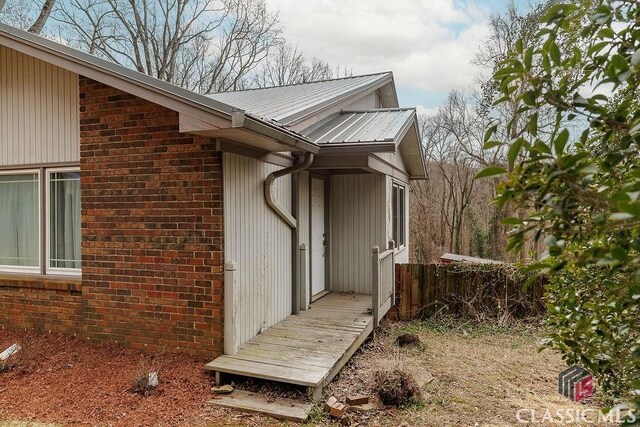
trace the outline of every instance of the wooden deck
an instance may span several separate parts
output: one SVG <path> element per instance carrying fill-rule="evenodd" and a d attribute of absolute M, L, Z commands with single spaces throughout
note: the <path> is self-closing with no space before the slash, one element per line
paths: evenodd
<path fill-rule="evenodd" d="M 362 295 L 330 293 L 311 304 L 310 310 L 303 311 L 298 315 L 292 315 L 243 344 L 235 355 L 224 355 L 206 365 L 206 369 L 219 373 L 226 373 L 306 386 L 315 400 L 321 398 L 322 388 L 328 384 L 373 331 L 373 317 L 371 313 L 371 295 Z"/>

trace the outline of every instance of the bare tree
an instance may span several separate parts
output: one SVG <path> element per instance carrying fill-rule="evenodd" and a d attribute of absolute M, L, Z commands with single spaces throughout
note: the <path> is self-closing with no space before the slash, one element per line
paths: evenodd
<path fill-rule="evenodd" d="M 48 20 L 55 6 L 56 0 L 46 0 L 42 3 L 38 1 L 28 0 L 0 0 L 0 21 L 14 27 L 32 32 L 36 34 L 40 34 Z M 33 22 L 33 16 L 38 16 L 37 20 Z"/>
<path fill-rule="evenodd" d="M 347 69 L 341 70 L 339 66 L 334 66 L 323 60 L 315 58 L 309 61 L 304 57 L 303 52 L 296 47 L 287 42 L 283 42 L 276 47 L 255 73 L 253 84 L 258 87 L 278 86 L 310 82 L 329 79 L 336 77 L 345 77 L 351 74 Z"/>
<path fill-rule="evenodd" d="M 50 16 L 56 2 L 56 0 L 45 0 L 38 17 L 34 23 L 29 30 L 30 33 L 39 34 L 41 33 L 46 23 Z M 0 11 L 2 8 L 2 4 L 0 4 Z"/>
<path fill-rule="evenodd" d="M 266 58 L 270 50 L 281 42 L 281 29 L 277 15 L 269 12 L 264 0 L 70 0 L 63 3 L 56 18 L 62 25 L 71 42 L 81 49 L 119 64 L 131 67 L 141 72 L 200 93 L 209 93 L 239 89 L 246 84 L 245 80 L 258 64 Z"/>
<path fill-rule="evenodd" d="M 484 130 L 484 123 L 481 116 L 474 113 L 474 109 L 462 93 L 454 90 L 449 96 L 447 102 L 438 111 L 436 115 L 423 120 L 422 129 L 426 155 L 432 169 L 431 180 L 439 180 L 442 190 L 440 196 L 440 205 L 441 228 L 448 231 L 448 236 L 441 235 L 441 245 L 448 241 L 448 251 L 461 253 L 463 249 L 463 226 L 468 207 L 472 201 L 476 184 L 476 175 L 481 166 L 475 147 L 481 146 Z"/>

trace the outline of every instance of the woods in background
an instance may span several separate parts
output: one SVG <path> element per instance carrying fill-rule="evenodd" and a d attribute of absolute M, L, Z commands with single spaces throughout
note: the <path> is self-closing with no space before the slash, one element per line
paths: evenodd
<path fill-rule="evenodd" d="M 519 117 L 521 102 L 502 103 L 498 106 L 492 105 L 499 97 L 499 91 L 492 77 L 494 71 L 520 38 L 527 42 L 527 34 L 533 34 L 537 27 L 539 19 L 549 4 L 540 5 L 525 13 L 519 10 L 512 1 L 504 15 L 494 15 L 490 21 L 490 35 L 480 46 L 474 62 L 479 67 L 480 73 L 475 87 L 453 90 L 445 103 L 434 113 L 421 116 L 421 131 L 428 167 L 428 180 L 411 183 L 411 230 L 413 262 L 428 263 L 436 261 L 443 253 L 448 252 L 507 261 L 522 261 L 538 258 L 541 246 L 533 239 L 528 240 L 518 255 L 507 252 L 507 227 L 501 223 L 505 217 L 522 216 L 525 212 L 514 211 L 509 206 L 501 207 L 493 203 L 501 179 L 492 177 L 480 179 L 475 176 L 486 167 L 496 165 L 507 167 L 515 160 L 503 145 L 486 150 L 484 137 L 485 131 L 495 121 L 508 122 L 514 119 L 518 125 L 512 129 L 515 135 L 504 135 L 505 139 L 514 138 L 520 129 L 526 129 L 529 124 L 529 117 Z M 548 108 L 539 108 L 539 133 L 544 133 L 547 125 Z"/>
<path fill-rule="evenodd" d="M 57 40 L 78 49 L 187 89 L 204 94 L 259 87 L 308 82 L 349 75 L 349 70 L 316 58 L 308 58 L 295 46 L 286 41 L 278 14 L 269 7 L 265 0 L 104 0 L 0 0 L 0 22 Z"/>

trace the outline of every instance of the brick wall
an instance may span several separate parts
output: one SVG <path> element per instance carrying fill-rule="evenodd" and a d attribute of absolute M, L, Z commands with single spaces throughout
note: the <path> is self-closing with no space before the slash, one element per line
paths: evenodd
<path fill-rule="evenodd" d="M 82 335 L 92 340 L 120 342 L 127 346 L 158 351 L 179 351 L 212 358 L 222 352 L 223 322 L 223 282 L 222 159 L 212 140 L 179 133 L 179 118 L 177 113 L 81 76 L 80 83 L 83 288 L 82 293 Z"/>
<path fill-rule="evenodd" d="M 81 283 L 79 279 L 53 279 L 7 276 L 0 276 L 0 327 L 21 330 L 29 329 L 47 332 L 56 332 L 68 334 L 74 334 L 78 332 L 82 321 L 81 310 Z"/>

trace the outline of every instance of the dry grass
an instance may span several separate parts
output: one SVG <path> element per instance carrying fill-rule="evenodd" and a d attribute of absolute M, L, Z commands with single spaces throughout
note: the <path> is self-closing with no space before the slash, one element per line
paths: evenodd
<path fill-rule="evenodd" d="M 353 393 L 375 394 L 375 371 L 382 370 L 392 371 L 399 368 L 411 373 L 422 391 L 423 402 L 400 409 L 384 409 L 362 421 L 356 417 L 351 421 L 372 425 L 451 426 L 508 426 L 519 425 L 516 415 L 520 408 L 530 408 L 541 414 L 548 408 L 552 413 L 561 408 L 584 409 L 589 406 L 572 403 L 557 393 L 557 374 L 566 367 L 559 354 L 549 351 L 538 352 L 539 329 L 531 327 L 500 328 L 441 322 L 426 323 L 387 323 L 385 335 L 380 335 L 352 360 L 330 387 L 330 391 L 340 397 Z M 422 345 L 400 348 L 394 344 L 396 337 L 404 333 L 416 333 L 422 341 Z"/>

